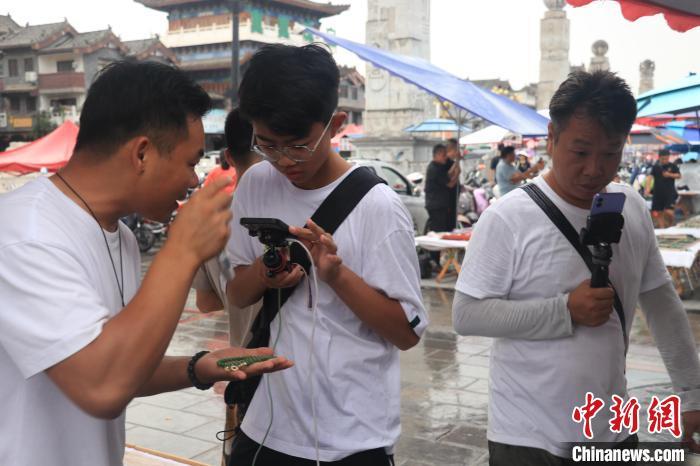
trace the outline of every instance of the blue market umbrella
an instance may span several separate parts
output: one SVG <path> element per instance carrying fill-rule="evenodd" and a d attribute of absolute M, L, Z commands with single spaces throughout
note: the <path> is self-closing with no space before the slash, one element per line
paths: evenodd
<path fill-rule="evenodd" d="M 691 74 L 686 77 L 668 86 L 652 90 L 637 97 L 637 117 L 644 117 L 660 115 L 686 115 L 695 117 L 696 125 L 700 127 L 700 75 L 695 74 Z M 690 140 L 696 140 L 700 138 L 693 138 L 691 134 Z"/>
<path fill-rule="evenodd" d="M 549 120 L 528 107 L 502 96 L 481 88 L 471 82 L 463 80 L 435 66 L 428 61 L 415 57 L 401 55 L 377 48 L 345 39 L 307 27 L 307 31 L 331 44 L 337 45 L 354 53 L 363 60 L 371 62 L 375 66 L 416 86 L 444 101 L 449 102 L 456 108 L 461 109 L 492 123 L 524 136 L 533 136 L 546 135 Z"/>
<path fill-rule="evenodd" d="M 405 132 L 415 133 L 422 132 L 455 132 L 466 133 L 470 131 L 470 128 L 466 126 L 460 126 L 455 121 L 448 119 L 429 119 L 404 129 Z"/>
<path fill-rule="evenodd" d="M 692 74 L 668 86 L 652 90 L 641 95 L 637 98 L 638 118 L 666 114 L 676 115 L 688 113 L 696 113 L 700 108 L 700 75 Z"/>
<path fill-rule="evenodd" d="M 686 121 L 675 121 L 669 123 L 665 125 L 665 128 L 674 132 L 687 141 L 691 143 L 696 143 L 700 142 L 700 126 L 696 122 Z"/>

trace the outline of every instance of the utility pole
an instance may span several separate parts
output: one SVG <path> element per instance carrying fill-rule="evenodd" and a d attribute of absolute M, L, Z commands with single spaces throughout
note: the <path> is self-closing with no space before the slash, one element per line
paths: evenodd
<path fill-rule="evenodd" d="M 240 4 L 240 0 L 230 0 L 231 5 L 232 23 L 232 56 L 231 79 L 231 109 L 238 107 L 238 96 L 237 92 L 239 85 L 239 26 Z"/>

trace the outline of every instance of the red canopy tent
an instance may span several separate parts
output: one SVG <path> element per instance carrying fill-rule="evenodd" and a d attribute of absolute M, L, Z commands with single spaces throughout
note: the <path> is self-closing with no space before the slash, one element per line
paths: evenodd
<path fill-rule="evenodd" d="M 52 132 L 41 138 L 19 148 L 4 152 L 0 152 L 0 171 L 13 172 L 24 174 L 38 171 L 44 167 L 50 171 L 56 171 L 67 163 L 71 156 L 77 139 L 78 127 L 72 121 L 67 121 Z"/>
<path fill-rule="evenodd" d="M 663 14 L 668 24 L 672 29 L 680 32 L 684 32 L 694 28 L 700 26 L 700 4 L 686 0 L 616 0 L 620 5 L 623 16 L 630 21 L 635 21 L 641 17 L 648 16 L 653 16 L 657 14 Z M 586 5 L 597 0 L 566 0 L 571 6 L 578 7 Z"/>
<path fill-rule="evenodd" d="M 363 126 L 350 123 L 341 129 L 331 140 L 332 148 L 337 149 L 340 145 L 342 137 L 356 137 L 361 136 L 364 132 Z"/>

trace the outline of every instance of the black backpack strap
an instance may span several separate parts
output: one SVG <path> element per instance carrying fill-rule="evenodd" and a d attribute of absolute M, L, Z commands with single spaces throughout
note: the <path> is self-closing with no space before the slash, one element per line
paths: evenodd
<path fill-rule="evenodd" d="M 585 263 L 589 270 L 593 271 L 592 254 L 588 247 L 581 243 L 579 235 L 571 224 L 561 211 L 535 183 L 529 183 L 522 187 L 522 188 L 542 210 L 566 238 L 577 251 Z M 620 320 L 625 348 L 625 353 L 627 352 L 628 344 L 625 315 L 622 303 L 612 283 L 608 281 L 614 292 L 614 308 Z"/>
<path fill-rule="evenodd" d="M 326 232 L 333 234 L 364 197 L 375 185 L 386 182 L 380 178 L 368 167 L 358 167 L 348 174 L 324 200 L 310 218 Z M 296 286 L 279 290 L 275 289 L 267 289 L 263 296 L 263 305 L 252 325 L 251 329 L 252 337 L 247 347 L 252 348 L 270 345 L 270 325 L 279 311 L 295 290 Z M 258 376 L 249 378 L 241 382 L 230 383 L 227 387 L 225 397 L 227 404 L 238 403 L 249 404 L 262 377 Z M 300 264 L 309 274 L 311 263 L 303 248 L 295 242 L 290 247 L 290 262 Z"/>
<path fill-rule="evenodd" d="M 351 172 L 329 195 L 322 203 L 313 215 L 311 219 L 328 233 L 333 234 L 369 191 L 377 184 L 387 184 L 383 179 L 379 177 L 368 167 L 358 167 Z"/>

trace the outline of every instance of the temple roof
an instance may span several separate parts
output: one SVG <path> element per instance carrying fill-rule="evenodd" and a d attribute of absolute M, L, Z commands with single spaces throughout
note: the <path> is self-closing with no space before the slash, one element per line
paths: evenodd
<path fill-rule="evenodd" d="M 365 78 L 359 72 L 355 67 L 339 66 L 340 79 L 346 79 L 350 81 L 353 85 L 358 86 L 365 86 Z"/>
<path fill-rule="evenodd" d="M 150 56 L 155 52 L 160 52 L 161 55 L 168 58 L 171 62 L 176 63 L 178 62 L 176 55 L 161 42 L 159 37 L 157 36 L 152 38 L 139 40 L 123 41 L 123 43 L 128 49 L 130 54 L 140 60 L 145 59 Z"/>
<path fill-rule="evenodd" d="M 47 46 L 42 48 L 42 51 L 49 52 L 55 52 L 67 50 L 79 50 L 84 51 L 112 42 L 115 47 L 123 49 L 123 45 L 117 36 L 113 33 L 111 29 L 92 31 L 73 35 L 67 34 L 53 43 Z"/>
<path fill-rule="evenodd" d="M 330 3 L 319 3 L 308 0 L 267 0 L 267 3 L 290 6 L 311 12 L 321 17 L 337 15 L 348 9 L 350 5 L 334 5 Z M 187 4 L 212 3 L 212 0 L 135 0 L 147 7 L 162 11 L 168 12 L 175 6 Z M 248 3 L 244 0 L 243 4 Z"/>
<path fill-rule="evenodd" d="M 39 25 L 30 25 L 23 27 L 0 38 L 0 48 L 29 47 L 39 48 L 46 45 L 46 41 L 52 42 L 61 37 L 62 34 L 69 33 L 78 34 L 65 20 L 64 22 Z"/>
<path fill-rule="evenodd" d="M 149 38 L 151 39 L 146 39 L 126 41 L 123 42 L 128 48 L 133 55 L 138 55 L 148 50 L 152 46 L 159 42 L 159 38 Z"/>
<path fill-rule="evenodd" d="M 7 15 L 0 15 L 0 37 L 7 34 L 14 32 L 20 29 L 22 27 L 16 23 L 9 14 Z"/>

